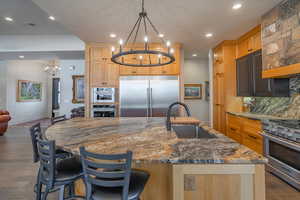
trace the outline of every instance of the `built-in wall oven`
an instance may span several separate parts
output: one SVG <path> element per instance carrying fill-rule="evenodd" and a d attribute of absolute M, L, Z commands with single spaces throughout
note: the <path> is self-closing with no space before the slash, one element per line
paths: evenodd
<path fill-rule="evenodd" d="M 115 101 L 115 88 L 92 88 L 93 102 L 94 103 L 114 103 Z"/>
<path fill-rule="evenodd" d="M 300 190 L 300 133 L 299 129 L 283 126 L 282 121 L 278 122 L 276 121 L 272 121 L 264 124 L 264 149 L 265 155 L 269 161 L 267 168 L 267 170 L 280 177 L 287 182 L 299 190 Z"/>

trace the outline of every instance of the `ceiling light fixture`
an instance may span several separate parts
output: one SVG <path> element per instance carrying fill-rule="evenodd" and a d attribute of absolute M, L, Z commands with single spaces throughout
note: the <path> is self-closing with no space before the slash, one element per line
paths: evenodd
<path fill-rule="evenodd" d="M 53 76 L 59 75 L 58 74 L 58 72 L 62 70 L 62 69 L 59 65 L 58 61 L 54 60 L 54 61 L 49 62 L 49 64 L 45 65 L 44 70 L 46 72 L 47 72 Z M 70 69 L 71 71 L 71 68 Z"/>
<path fill-rule="evenodd" d="M 8 17 L 3 18 L 7 21 L 11 22 L 15 20 L 12 19 L 14 18 Z"/>
<path fill-rule="evenodd" d="M 233 5 L 232 9 L 237 10 L 241 8 L 242 6 L 242 4 L 241 3 L 237 3 Z"/>
<path fill-rule="evenodd" d="M 192 54 L 193 57 L 197 57 L 197 54 Z"/>
<path fill-rule="evenodd" d="M 48 18 L 53 21 L 55 21 L 55 17 L 53 16 L 49 16 Z"/>
<path fill-rule="evenodd" d="M 126 66 L 141 67 L 152 67 L 166 65 L 174 62 L 175 58 L 173 55 L 174 51 L 171 47 L 171 42 L 163 40 L 164 34 L 160 33 L 149 18 L 145 10 L 144 5 L 144 0 L 142 0 L 142 9 L 137 20 L 125 41 L 121 39 L 119 41 L 119 51 L 115 52 L 116 48 L 112 48 L 112 56 L 111 61 L 117 64 Z M 149 40 L 155 40 L 149 37 L 150 36 L 148 32 L 148 26 L 150 26 L 160 41 L 167 47 L 166 51 L 156 49 L 152 49 L 149 45 Z M 140 32 L 140 28 L 144 30 L 143 40 L 144 48 L 142 49 L 136 49 L 136 42 Z"/>
<path fill-rule="evenodd" d="M 116 38 L 116 34 L 112 33 L 109 35 L 111 38 Z"/>
<path fill-rule="evenodd" d="M 212 37 L 214 35 L 211 33 L 207 33 L 205 36 L 208 38 Z"/>
<path fill-rule="evenodd" d="M 20 59 L 24 59 L 24 55 L 20 55 L 19 57 Z"/>

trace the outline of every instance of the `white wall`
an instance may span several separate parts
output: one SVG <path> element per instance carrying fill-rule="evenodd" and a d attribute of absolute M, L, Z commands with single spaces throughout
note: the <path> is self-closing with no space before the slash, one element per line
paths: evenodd
<path fill-rule="evenodd" d="M 10 124 L 14 124 L 31 121 L 47 117 L 47 103 L 48 105 L 47 89 L 48 85 L 47 80 L 48 74 L 44 72 L 43 67 L 46 63 L 46 61 L 28 60 L 23 60 L 21 61 L 18 60 L 14 61 L 5 61 L 7 83 L 6 94 L 6 109 L 10 112 L 12 119 Z M 42 101 L 38 102 L 17 102 L 17 84 L 18 80 L 24 80 L 37 81 L 42 83 Z"/>
<path fill-rule="evenodd" d="M 208 122 L 209 122 L 209 102 L 205 100 L 205 92 L 204 94 L 205 86 L 205 81 L 209 81 L 209 74 L 208 59 L 186 59 L 184 62 L 184 83 L 187 84 L 202 84 L 203 93 L 202 94 L 203 98 L 200 100 L 185 100 L 185 101 L 189 106 L 191 110 L 193 116 L 203 121 Z"/>
<path fill-rule="evenodd" d="M 78 108 L 76 107 L 84 106 L 84 104 L 73 104 L 72 102 L 73 94 L 72 89 L 73 85 L 73 81 L 72 76 L 75 75 L 84 75 L 85 64 L 84 60 L 60 60 L 60 66 L 62 69 L 57 77 L 60 78 L 61 90 L 60 107 L 59 111 L 59 115 L 66 115 L 69 119 L 71 113 L 70 113 L 73 108 Z M 72 66 L 72 65 L 76 66 L 74 71 L 70 70 L 70 66 Z M 51 99 L 51 95 L 49 95 L 50 97 Z"/>
<path fill-rule="evenodd" d="M 0 109 L 4 109 L 5 111 L 6 107 L 6 70 L 5 63 L 4 61 L 0 61 Z"/>

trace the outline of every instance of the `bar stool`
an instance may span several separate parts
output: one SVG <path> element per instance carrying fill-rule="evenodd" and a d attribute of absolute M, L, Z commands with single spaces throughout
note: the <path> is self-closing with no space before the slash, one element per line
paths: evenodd
<path fill-rule="evenodd" d="M 41 128 L 40 123 L 37 123 L 30 128 L 30 133 L 32 145 L 33 153 L 33 162 L 36 163 L 40 161 L 37 144 L 38 139 L 39 139 L 43 138 Z M 64 159 L 70 157 L 72 157 L 72 154 L 63 150 L 59 149 L 57 149 L 55 150 L 56 158 L 60 159 Z M 37 186 L 39 182 L 40 172 L 40 168 L 38 171 L 36 183 L 34 186 L 34 192 L 37 192 Z M 37 200 L 41 198 L 37 195 L 36 198 Z"/>
<path fill-rule="evenodd" d="M 128 151 L 127 153 L 123 154 L 114 154 L 110 155 L 98 154 L 86 151 L 84 147 L 80 147 L 81 160 L 83 168 L 86 187 L 86 199 L 89 200 L 138 200 L 148 180 L 150 175 L 146 172 L 138 170 L 132 170 L 131 167 L 132 156 L 132 152 Z"/>
<path fill-rule="evenodd" d="M 67 120 L 66 115 L 61 115 L 63 116 L 52 117 L 51 120 L 51 125 L 54 125 L 56 123 Z"/>
<path fill-rule="evenodd" d="M 84 199 L 84 197 L 76 196 L 74 192 L 74 184 L 77 179 L 83 178 L 82 167 L 80 161 L 78 157 L 67 158 L 56 162 L 57 158 L 55 152 L 55 141 L 50 141 L 42 139 L 38 139 L 37 145 L 40 161 L 40 165 L 39 180 L 37 188 L 37 196 L 40 198 L 42 195 L 42 200 L 46 200 L 49 192 L 59 189 L 59 200 L 69 199 L 76 198 L 80 198 Z M 66 186 L 69 186 L 71 192 L 68 198 L 64 198 L 64 195 Z M 45 186 L 45 190 L 42 194 L 42 187 Z"/>

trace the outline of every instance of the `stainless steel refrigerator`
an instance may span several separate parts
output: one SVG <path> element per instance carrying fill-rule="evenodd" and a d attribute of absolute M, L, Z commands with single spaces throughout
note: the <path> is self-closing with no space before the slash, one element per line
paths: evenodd
<path fill-rule="evenodd" d="M 179 91 L 180 89 L 178 76 L 126 76 L 120 78 L 120 117 L 165 117 L 169 105 L 179 100 Z"/>

